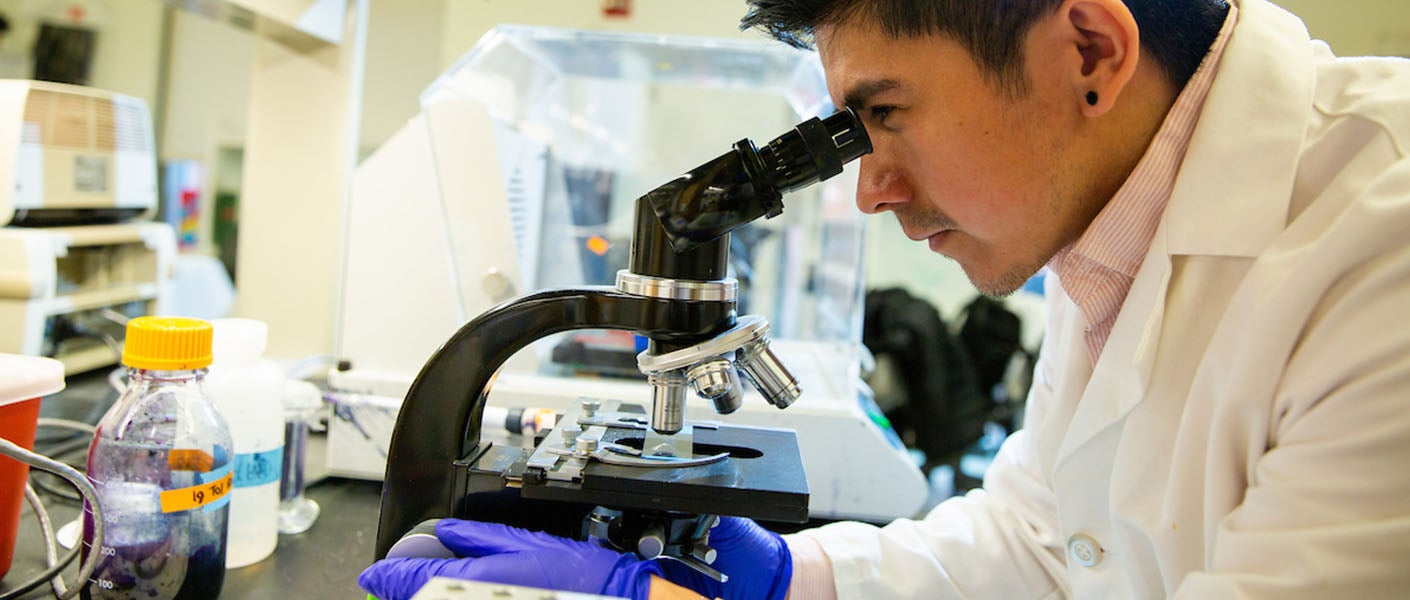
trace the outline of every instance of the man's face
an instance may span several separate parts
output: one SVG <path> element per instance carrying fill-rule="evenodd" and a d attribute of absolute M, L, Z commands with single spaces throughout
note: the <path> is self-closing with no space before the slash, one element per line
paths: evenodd
<path fill-rule="evenodd" d="M 907 236 L 959 262 L 973 284 L 985 294 L 1004 295 L 1018 288 L 1057 252 L 1076 238 L 1100 209 L 1089 197 L 1072 165 L 1083 163 L 1073 133 L 1079 128 L 1080 112 L 1071 108 L 1071 96 L 1056 76 L 1043 77 L 1044 67 L 1059 71 L 1040 56 L 1027 55 L 1028 90 L 1019 97 L 1005 93 L 986 77 L 964 48 L 947 38 L 932 36 L 897 39 L 870 25 L 847 22 L 817 30 L 818 47 L 835 105 L 855 107 L 865 123 L 875 151 L 862 158 L 857 204 L 864 213 L 894 212 Z"/>

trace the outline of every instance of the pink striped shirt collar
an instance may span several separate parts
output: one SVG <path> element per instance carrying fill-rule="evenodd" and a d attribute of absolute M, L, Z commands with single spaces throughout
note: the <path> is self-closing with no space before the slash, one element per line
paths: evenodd
<path fill-rule="evenodd" d="M 1095 364 L 1110 334 L 1115 320 L 1149 248 L 1176 180 L 1177 175 L 1237 16 L 1237 7 L 1229 2 L 1229 10 L 1222 28 L 1205 59 L 1180 93 L 1146 152 L 1126 181 L 1077 241 L 1060 251 L 1048 264 L 1057 275 L 1064 291 L 1082 313 L 1088 325 L 1083 334 L 1090 359 Z"/>

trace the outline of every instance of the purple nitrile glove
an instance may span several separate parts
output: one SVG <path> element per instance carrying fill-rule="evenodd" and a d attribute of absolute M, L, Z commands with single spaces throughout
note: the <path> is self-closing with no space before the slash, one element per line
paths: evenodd
<path fill-rule="evenodd" d="M 718 582 L 679 562 L 671 560 L 659 561 L 665 578 L 710 598 L 762 600 L 783 600 L 787 595 L 792 573 L 792 560 L 790 551 L 781 536 L 765 529 L 752 520 L 734 517 L 722 517 L 720 523 L 709 533 L 709 545 L 718 553 L 712 566 L 728 576 L 729 580 L 725 583 Z"/>
<path fill-rule="evenodd" d="M 459 557 L 454 559 L 402 558 L 378 561 L 363 571 L 357 580 L 361 587 L 381 600 L 405 600 L 410 598 L 428 581 L 435 576 L 631 598 L 645 600 L 649 593 L 651 574 L 661 575 L 661 569 L 655 562 L 642 560 L 634 555 L 621 553 L 592 542 L 581 542 L 499 524 L 442 518 L 435 526 L 435 534 L 440 542 Z"/>

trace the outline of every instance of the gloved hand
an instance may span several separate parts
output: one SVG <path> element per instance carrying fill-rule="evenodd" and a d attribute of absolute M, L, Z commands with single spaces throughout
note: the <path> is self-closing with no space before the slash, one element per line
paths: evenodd
<path fill-rule="evenodd" d="M 435 532 L 440 542 L 462 559 L 405 558 L 382 560 L 365 569 L 357 580 L 361 587 L 381 600 L 403 600 L 411 598 L 430 578 L 437 576 L 631 598 L 645 600 L 649 593 L 650 575 L 662 573 L 657 563 L 612 550 L 593 542 L 580 542 L 498 524 L 442 518 L 436 525 Z"/>
<path fill-rule="evenodd" d="M 722 517 L 720 522 L 709 533 L 709 544 L 718 553 L 712 566 L 730 577 L 728 582 L 722 584 L 674 560 L 659 560 L 665 578 L 710 598 L 723 598 L 727 600 L 782 600 L 786 597 L 792 575 L 792 560 L 790 551 L 781 536 L 765 529 L 752 520 L 734 517 Z"/>

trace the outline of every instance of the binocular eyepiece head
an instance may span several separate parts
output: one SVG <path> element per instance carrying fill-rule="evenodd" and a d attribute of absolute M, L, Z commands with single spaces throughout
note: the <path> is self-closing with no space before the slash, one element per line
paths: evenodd
<path fill-rule="evenodd" d="M 782 212 L 782 195 L 842 173 L 844 165 L 872 151 L 871 142 L 860 119 L 852 109 L 844 109 L 824 119 L 808 119 L 759 149 L 748 138 L 737 142 L 732 151 L 702 165 L 648 193 L 645 197 L 661 223 L 675 252 L 685 252 L 700 244 L 716 239 L 743 225 L 762 217 L 772 218 Z"/>

